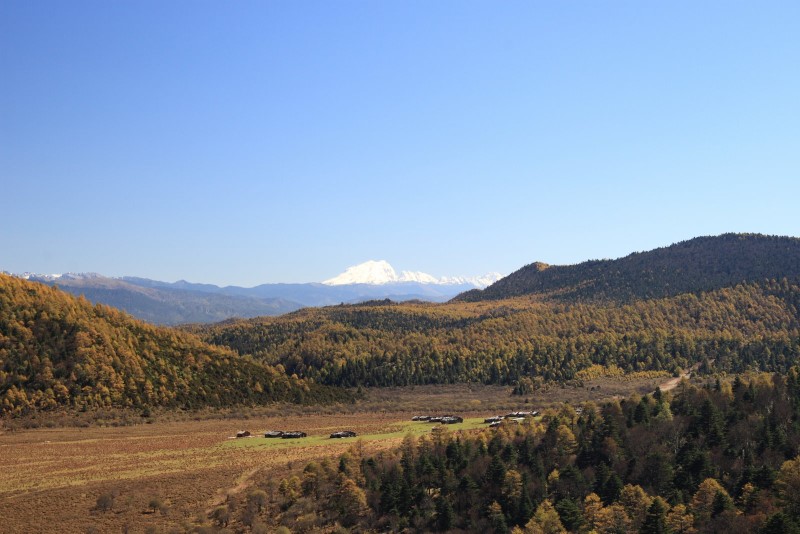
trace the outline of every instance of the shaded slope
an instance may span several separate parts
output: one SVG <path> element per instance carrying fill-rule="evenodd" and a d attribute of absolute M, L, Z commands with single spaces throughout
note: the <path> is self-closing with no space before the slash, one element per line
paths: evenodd
<path fill-rule="evenodd" d="M 568 266 L 550 266 L 540 263 L 535 263 L 522 268 L 483 290 L 469 291 L 458 296 L 455 300 L 466 301 L 495 300 L 524 295 L 540 295 L 564 301 L 607 300 L 629 302 L 638 299 L 659 298 L 729 287 L 742 282 L 761 282 L 765 280 L 800 277 L 800 239 L 752 234 L 725 234 L 717 237 L 700 237 L 655 250 L 630 255 L 617 260 L 595 260 Z"/>
<path fill-rule="evenodd" d="M 160 406 L 193 407 L 281 401 L 304 402 L 322 402 L 349 398 L 347 393 L 293 379 L 269 366 L 238 355 L 227 349 L 207 345 L 190 333 L 152 326 L 134 319 L 122 312 L 102 305 L 93 306 L 85 299 L 73 297 L 55 288 L 0 274 L 0 414 L 17 414 L 36 409 L 49 409 L 61 406 L 76 408 L 91 407 Z"/>

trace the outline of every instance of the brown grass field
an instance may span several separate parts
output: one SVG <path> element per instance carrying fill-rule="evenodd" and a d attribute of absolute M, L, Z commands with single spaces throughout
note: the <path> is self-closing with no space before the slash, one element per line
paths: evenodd
<path fill-rule="evenodd" d="M 555 388 L 523 398 L 509 396 L 510 388 L 487 386 L 434 386 L 370 390 L 357 405 L 332 408 L 287 408 L 291 415 L 281 415 L 278 407 L 242 410 L 238 413 L 189 415 L 156 414 L 153 423 L 111 427 L 91 426 L 87 428 L 64 427 L 27 430 L 0 430 L 0 505 L 4 516 L 0 521 L 0 531 L 7 533 L 56 532 L 185 532 L 200 524 L 208 524 L 208 511 L 225 500 L 229 492 L 236 493 L 245 490 L 255 479 L 280 479 L 294 469 L 301 469 L 309 460 L 342 454 L 355 440 L 328 440 L 330 432 L 345 429 L 357 431 L 366 450 L 388 447 L 400 442 L 405 434 L 429 432 L 432 425 L 410 422 L 412 414 L 455 412 L 469 419 L 457 427 L 468 430 L 482 426 L 476 419 L 510 410 L 542 408 L 553 403 L 568 401 L 574 403 L 652 391 L 661 379 L 599 379 L 581 388 Z M 262 432 L 272 429 L 306 431 L 310 437 L 298 440 L 265 439 Z M 113 506 L 104 512 L 96 509 L 99 496 L 106 494 L 114 495 Z M 229 438 L 239 429 L 247 429 L 257 437 L 236 440 Z M 155 497 L 164 504 L 163 510 L 153 512 L 148 505 Z"/>

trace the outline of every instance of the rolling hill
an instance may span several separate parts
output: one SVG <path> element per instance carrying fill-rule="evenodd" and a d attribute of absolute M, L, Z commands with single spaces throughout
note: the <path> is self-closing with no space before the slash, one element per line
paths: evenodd
<path fill-rule="evenodd" d="M 95 407 L 133 407 L 156 406 L 189 408 L 284 401 L 313 403 L 346 400 L 352 397 L 344 391 L 321 386 L 288 376 L 270 366 L 236 354 L 228 349 L 208 345 L 190 333 L 150 325 L 104 305 L 91 305 L 85 298 L 77 298 L 52 287 L 0 274 L 0 415 L 18 415 L 34 410 L 59 408 L 80 409 Z"/>

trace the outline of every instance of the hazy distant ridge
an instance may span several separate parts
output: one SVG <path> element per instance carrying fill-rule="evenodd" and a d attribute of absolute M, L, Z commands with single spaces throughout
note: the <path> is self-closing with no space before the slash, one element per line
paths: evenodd
<path fill-rule="evenodd" d="M 26 279 L 54 285 L 65 291 L 77 296 L 83 295 L 93 303 L 100 303 L 121 309 L 140 319 L 157 324 L 168 325 L 199 322 L 203 323 L 220 321 L 233 317 L 253 317 L 265 315 L 277 315 L 299 309 L 303 305 L 281 298 L 259 297 L 244 295 L 233 295 L 210 291 L 203 291 L 144 279 L 132 278 L 115 279 L 95 274 L 69 274 L 54 276 L 26 275 Z"/>
<path fill-rule="evenodd" d="M 321 283 L 264 284 L 249 288 L 234 286 L 221 287 L 211 284 L 194 283 L 183 280 L 176 282 L 166 282 L 131 276 L 112 278 L 95 273 L 73 273 L 44 275 L 25 273 L 19 277 L 56 286 L 77 296 L 83 295 L 92 302 L 105 304 L 125 311 L 136 317 L 156 324 L 171 325 L 190 323 L 212 323 L 235 317 L 244 318 L 279 315 L 309 306 L 314 307 L 388 298 L 397 301 L 420 300 L 435 302 L 444 302 L 461 293 L 476 287 L 476 282 L 458 278 L 444 278 L 435 283 L 406 279 L 384 280 L 380 283 L 353 283 L 332 285 Z"/>

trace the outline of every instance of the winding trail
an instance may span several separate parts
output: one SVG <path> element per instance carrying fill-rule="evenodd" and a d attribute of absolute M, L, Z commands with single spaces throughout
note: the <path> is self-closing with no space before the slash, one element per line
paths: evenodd
<path fill-rule="evenodd" d="M 229 496 L 236 495 L 242 492 L 252 485 L 254 475 L 262 469 L 259 467 L 244 472 L 235 480 L 236 484 L 232 487 L 227 489 L 223 488 L 218 490 L 216 495 L 209 503 L 209 507 L 206 511 L 207 515 L 211 513 L 215 507 L 223 505 Z"/>
<path fill-rule="evenodd" d="M 659 385 L 659 387 L 662 392 L 666 392 L 676 388 L 682 379 L 686 378 L 686 379 L 690 378 L 691 374 L 690 372 L 684 372 L 681 376 L 673 378 Z"/>
<path fill-rule="evenodd" d="M 661 384 L 659 387 L 662 392 L 666 392 L 676 388 L 680 381 L 684 379 L 690 379 L 692 372 L 695 372 L 700 367 L 700 363 L 696 363 L 687 371 L 682 374 L 678 377 L 673 378 Z"/>

